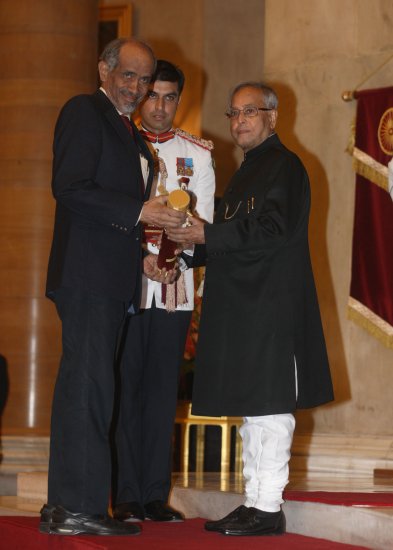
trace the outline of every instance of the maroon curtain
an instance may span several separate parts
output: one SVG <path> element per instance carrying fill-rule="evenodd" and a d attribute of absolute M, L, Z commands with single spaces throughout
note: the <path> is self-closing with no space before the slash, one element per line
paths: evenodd
<path fill-rule="evenodd" d="M 357 106 L 355 144 L 353 154 L 356 173 L 356 190 L 352 258 L 352 273 L 349 304 L 349 316 L 377 337 L 387 346 L 393 348 L 393 202 L 388 191 L 388 171 L 387 166 L 393 155 L 393 87 L 363 91 L 356 94 Z"/>

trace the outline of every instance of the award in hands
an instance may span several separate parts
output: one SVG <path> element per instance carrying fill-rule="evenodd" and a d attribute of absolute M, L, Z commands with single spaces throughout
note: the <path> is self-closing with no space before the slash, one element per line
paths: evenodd
<path fill-rule="evenodd" d="M 168 271 L 174 268 L 176 263 L 176 258 L 175 251 L 178 245 L 173 241 L 169 240 L 165 231 L 163 231 L 162 234 L 160 248 L 157 260 L 157 266 L 160 270 L 164 268 Z M 181 212 L 187 212 L 190 202 L 190 195 L 183 189 L 175 189 L 168 194 L 167 201 L 167 206 Z"/>

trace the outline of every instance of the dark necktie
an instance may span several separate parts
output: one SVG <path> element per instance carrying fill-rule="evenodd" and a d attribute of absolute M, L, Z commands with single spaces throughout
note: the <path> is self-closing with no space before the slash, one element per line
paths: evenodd
<path fill-rule="evenodd" d="M 126 127 L 132 136 L 134 137 L 134 133 L 132 125 L 130 119 L 125 115 L 121 115 L 121 119 L 122 119 Z"/>
<path fill-rule="evenodd" d="M 135 139 L 133 128 L 130 119 L 125 115 L 120 115 L 122 119 L 132 138 L 133 138 L 134 141 Z M 140 185 L 142 194 L 143 196 L 145 192 L 145 183 L 142 178 Z"/>

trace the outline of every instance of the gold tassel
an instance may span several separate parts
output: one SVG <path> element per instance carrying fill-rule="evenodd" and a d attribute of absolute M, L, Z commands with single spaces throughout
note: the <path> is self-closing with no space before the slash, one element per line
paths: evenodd
<path fill-rule="evenodd" d="M 350 296 L 349 300 L 347 314 L 348 312 L 348 318 L 352 320 L 361 327 L 366 330 L 373 336 L 379 340 L 388 348 L 393 349 L 393 328 L 385 321 L 378 316 L 365 306 Z"/>
<path fill-rule="evenodd" d="M 361 161 L 361 160 L 354 157 L 353 162 L 355 172 L 362 176 L 383 189 L 388 192 L 388 178 L 383 174 L 371 166 L 368 165 Z"/>
<path fill-rule="evenodd" d="M 352 156 L 355 145 L 355 140 L 356 120 L 356 116 L 351 123 L 350 135 L 348 139 L 348 143 L 346 148 L 346 152 Z"/>
<path fill-rule="evenodd" d="M 388 168 L 382 165 L 367 154 L 357 148 L 355 144 L 356 128 L 356 116 L 351 125 L 351 129 L 346 152 L 353 156 L 353 167 L 356 173 L 369 180 L 389 193 L 388 184 Z"/>
<path fill-rule="evenodd" d="M 177 301 L 178 305 L 183 305 L 187 303 L 188 302 L 186 292 L 186 288 L 185 284 L 184 275 L 185 274 L 181 273 L 179 278 L 176 283 L 177 287 Z"/>
<path fill-rule="evenodd" d="M 166 300 L 165 307 L 168 312 L 172 312 L 176 311 L 176 305 L 183 305 L 188 302 L 187 298 L 184 278 L 184 274 L 182 272 L 179 278 L 175 283 L 166 286 Z"/>
<path fill-rule="evenodd" d="M 174 284 L 170 284 L 166 285 L 166 300 L 165 307 L 168 312 L 174 312 L 176 309 L 176 300 L 175 287 L 176 283 L 172 283 Z"/>

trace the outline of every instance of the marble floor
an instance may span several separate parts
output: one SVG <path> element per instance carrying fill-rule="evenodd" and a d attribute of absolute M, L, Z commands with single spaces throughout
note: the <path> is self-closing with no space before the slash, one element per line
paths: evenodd
<path fill-rule="evenodd" d="M 393 507 L 378 507 L 340 506 L 309 502 L 286 501 L 283 506 L 286 515 L 288 532 L 362 546 L 376 550 L 393 550 Z M 180 509 L 189 517 L 204 517 L 217 520 L 242 503 L 243 483 L 241 475 L 233 474 L 228 476 L 212 473 L 204 473 L 203 475 L 189 474 L 174 474 L 175 483 L 172 493 L 171 503 Z M 318 475 L 306 476 L 299 471 L 291 475 L 287 489 L 299 491 L 358 492 L 393 492 L 393 478 L 384 478 Z"/>
<path fill-rule="evenodd" d="M 393 492 L 393 477 L 378 478 L 362 476 L 345 476 L 321 474 L 306 475 L 302 472 L 293 472 L 290 476 L 290 481 L 286 488 L 292 490 L 315 491 L 358 492 Z M 236 474 L 232 473 L 228 475 L 214 472 L 205 472 L 200 474 L 194 473 L 174 473 L 173 478 L 175 486 L 180 487 L 186 487 L 210 490 L 217 490 L 242 494 L 243 490 L 243 478 L 241 474 Z"/>
<path fill-rule="evenodd" d="M 287 501 L 283 506 L 287 519 L 287 530 L 290 532 L 342 542 L 379 550 L 393 550 L 393 507 L 354 507 L 327 505 L 319 503 Z M 204 472 L 200 474 L 192 473 L 186 474 L 174 473 L 173 478 L 173 488 L 170 501 L 173 506 L 181 510 L 188 517 L 200 517 L 215 519 L 222 517 L 243 502 L 243 481 L 241 475 L 232 473 L 228 475 Z M 376 492 L 393 492 L 393 478 L 381 478 L 348 476 L 344 477 L 321 475 L 306 476 L 300 472 L 295 472 L 291 477 L 288 489 L 303 491 Z M 46 475 L 41 472 L 37 475 L 33 473 L 28 476 L 24 473 L 23 483 L 18 483 L 20 496 L 0 496 L 0 515 L 38 515 L 43 501 L 46 484 Z M 33 498 L 32 486 L 38 498 Z"/>
<path fill-rule="evenodd" d="M 289 483 L 285 489 L 301 491 L 359 492 L 393 492 L 393 476 L 384 478 L 349 476 L 329 476 L 325 474 L 306 475 L 301 472 L 295 472 L 291 474 Z M 23 474 L 24 484 L 18 483 L 19 488 L 19 496 L 11 495 L 8 487 L 16 487 L 17 483 L 0 477 L 0 513 L 13 502 L 17 507 L 33 513 L 40 511 L 37 502 L 41 502 L 45 494 L 47 479 L 46 473 L 40 472 L 33 472 L 29 474 Z M 233 495 L 243 495 L 243 478 L 241 474 L 222 474 L 215 472 L 210 472 L 194 473 L 173 473 L 173 490 L 190 489 L 208 492 L 221 492 Z M 387 508 L 386 513 L 393 515 L 393 508 Z M 1 490 L 7 486 L 6 494 Z"/>

